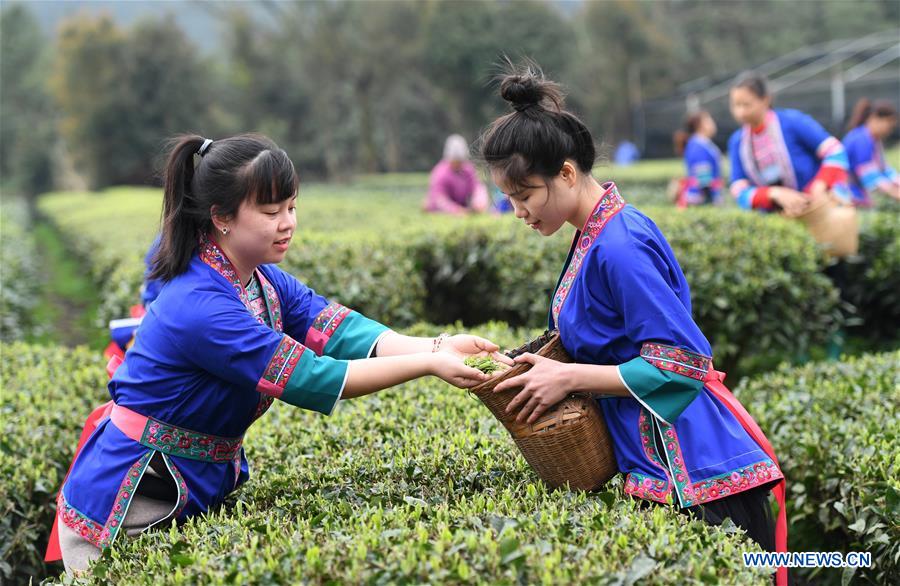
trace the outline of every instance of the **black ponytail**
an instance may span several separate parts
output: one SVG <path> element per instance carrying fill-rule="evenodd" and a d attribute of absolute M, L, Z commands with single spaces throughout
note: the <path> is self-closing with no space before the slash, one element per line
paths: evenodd
<path fill-rule="evenodd" d="M 212 209 L 215 205 L 217 215 L 234 216 L 243 202 L 248 199 L 260 204 L 277 203 L 294 196 L 299 186 L 299 178 L 287 154 L 268 138 L 260 135 L 246 134 L 212 142 L 200 152 L 207 140 L 197 135 L 184 135 L 176 137 L 170 141 L 168 158 L 164 169 L 164 195 L 160 244 L 152 262 L 151 279 L 162 279 L 167 281 L 184 272 L 197 246 L 199 235 L 213 231 Z"/>
<path fill-rule="evenodd" d="M 506 60 L 506 73 L 500 77 L 500 96 L 511 105 L 513 111 L 495 120 L 487 129 L 479 140 L 481 157 L 489 167 L 500 171 L 511 185 L 528 188 L 527 178 L 535 174 L 547 180 L 558 174 L 567 159 L 573 160 L 583 174 L 589 175 L 598 154 L 591 133 L 579 118 L 565 109 L 563 94 L 558 84 L 545 79 L 539 67 L 530 60 L 518 67 Z"/>
<path fill-rule="evenodd" d="M 710 114 L 705 110 L 699 110 L 686 116 L 684 121 L 683 128 L 676 131 L 673 135 L 673 146 L 676 154 L 680 156 L 684 153 L 687 143 L 691 136 L 697 132 L 705 116 Z"/>
<path fill-rule="evenodd" d="M 866 122 L 871 112 L 871 103 L 869 99 L 865 98 L 860 98 L 854 106 L 847 128 L 848 131 L 856 128 Z"/>
<path fill-rule="evenodd" d="M 874 116 L 877 118 L 888 118 L 897 117 L 897 109 L 888 101 L 884 100 L 880 100 L 873 103 L 867 98 L 861 98 L 855 105 L 846 130 L 851 130 L 867 122 L 870 117 Z"/>

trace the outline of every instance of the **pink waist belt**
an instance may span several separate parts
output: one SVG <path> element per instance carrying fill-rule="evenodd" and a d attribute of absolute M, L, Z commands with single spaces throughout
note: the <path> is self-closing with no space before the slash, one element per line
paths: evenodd
<path fill-rule="evenodd" d="M 237 457 L 241 449 L 243 437 L 231 438 L 212 435 L 183 428 L 160 421 L 152 417 L 145 416 L 120 405 L 113 404 L 109 415 L 113 424 L 128 437 L 145 446 L 169 455 L 211 462 L 230 462 Z"/>

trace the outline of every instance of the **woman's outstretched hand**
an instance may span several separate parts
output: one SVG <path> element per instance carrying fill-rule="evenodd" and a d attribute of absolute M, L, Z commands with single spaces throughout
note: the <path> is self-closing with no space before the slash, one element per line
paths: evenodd
<path fill-rule="evenodd" d="M 566 397 L 569 393 L 570 385 L 567 380 L 567 365 L 557 361 L 530 353 L 519 355 L 515 360 L 515 364 L 526 363 L 531 364 L 532 368 L 527 372 L 498 383 L 494 389 L 494 393 L 521 387 L 521 390 L 509 404 L 506 411 L 512 413 L 519 410 L 516 421 L 532 423 L 551 407 Z"/>
<path fill-rule="evenodd" d="M 511 367 L 514 363 L 513 360 L 499 352 L 499 346 L 491 341 L 477 336 L 466 334 L 458 334 L 444 339 L 441 345 L 440 351 L 449 353 L 460 358 L 464 358 L 470 356 L 489 356 L 501 363 Z"/>

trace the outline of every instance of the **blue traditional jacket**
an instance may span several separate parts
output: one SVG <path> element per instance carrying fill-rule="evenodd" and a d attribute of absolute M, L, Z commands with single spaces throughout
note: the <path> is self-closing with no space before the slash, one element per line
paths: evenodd
<path fill-rule="evenodd" d="M 168 282 L 148 309 L 132 346 L 107 387 L 115 405 L 83 446 L 58 497 L 58 514 L 64 523 L 99 548 L 112 543 L 153 454 L 159 451 L 179 491 L 172 513 L 178 520 L 201 513 L 221 502 L 250 476 L 241 441 L 249 426 L 267 410 L 275 399 L 329 415 L 341 396 L 346 380 L 348 360 L 368 357 L 388 328 L 339 304 L 330 302 L 272 264 L 259 267 L 247 289 L 239 280 L 237 271 L 214 241 L 204 238 L 185 272 Z"/>
<path fill-rule="evenodd" d="M 779 468 L 745 430 L 729 409 L 705 387 L 713 373 L 709 343 L 692 318 L 689 286 L 667 241 L 652 221 L 622 199 L 613 183 L 606 183 L 605 192 L 583 229 L 577 232 L 551 304 L 550 325 L 558 328 L 563 345 L 577 363 L 614 365 L 632 396 L 598 398 L 612 437 L 619 470 L 626 474 L 625 491 L 638 497 L 687 507 L 705 503 L 777 481 L 783 477 Z"/>
<path fill-rule="evenodd" d="M 771 212 L 774 208 L 773 202 L 768 198 L 768 187 L 778 185 L 801 191 L 807 190 L 812 182 L 817 179 L 823 180 L 837 197 L 850 201 L 851 195 L 847 181 L 848 161 L 843 145 L 810 116 L 796 110 L 769 110 L 761 128 L 751 129 L 748 124 L 734 132 L 729 141 L 728 147 L 731 170 L 731 192 L 741 207 Z M 752 145 L 754 135 L 765 133 L 767 153 L 754 152 Z M 771 164 L 759 166 L 759 160 L 764 154 Z"/>
<path fill-rule="evenodd" d="M 720 166 L 722 154 L 718 147 L 708 138 L 699 134 L 694 134 L 687 142 L 684 153 L 684 160 L 687 174 L 685 201 L 685 205 L 699 205 L 719 202 L 722 183 Z M 709 197 L 708 201 L 703 190 L 708 191 Z"/>
<path fill-rule="evenodd" d="M 141 302 L 146 307 L 155 300 L 163 286 L 164 282 L 160 279 L 151 279 L 149 276 L 153 269 L 153 261 L 160 244 L 160 237 L 158 234 L 146 253 L 144 260 L 145 265 L 144 280 L 141 289 Z"/>
<path fill-rule="evenodd" d="M 850 169 L 850 185 L 853 192 L 854 204 L 863 207 L 868 207 L 872 205 L 871 193 L 881 188 L 887 189 L 900 180 L 896 170 L 889 166 L 885 160 L 882 142 L 874 137 L 864 124 L 848 132 L 842 141 L 847 152 Z"/>

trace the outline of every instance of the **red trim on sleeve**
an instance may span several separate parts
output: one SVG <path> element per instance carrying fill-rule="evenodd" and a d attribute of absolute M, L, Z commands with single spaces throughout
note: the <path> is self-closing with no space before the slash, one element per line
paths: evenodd
<path fill-rule="evenodd" d="M 813 180 L 813 181 L 820 180 L 825 182 L 828 187 L 831 187 L 837 183 L 846 183 L 848 180 L 848 175 L 846 170 L 839 167 L 823 165 Z"/>
<path fill-rule="evenodd" d="M 753 196 L 752 203 L 752 207 L 755 209 L 770 209 L 773 207 L 773 203 L 769 196 L 769 186 L 757 187 Z"/>

